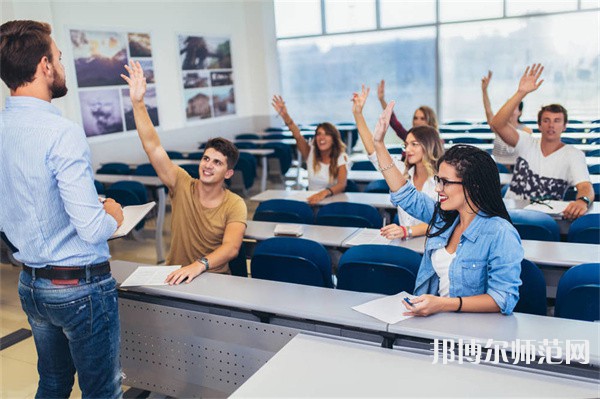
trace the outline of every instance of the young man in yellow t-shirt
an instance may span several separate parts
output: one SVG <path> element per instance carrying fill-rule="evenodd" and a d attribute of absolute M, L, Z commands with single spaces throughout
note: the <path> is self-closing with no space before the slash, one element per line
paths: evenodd
<path fill-rule="evenodd" d="M 184 266 L 169 275 L 166 280 L 169 284 L 178 284 L 184 281 L 189 282 L 197 276 L 207 271 L 226 274 L 230 273 L 228 262 L 236 257 L 241 246 L 246 227 L 247 211 L 244 201 L 237 195 L 224 188 L 224 180 L 230 178 L 234 172 L 234 167 L 239 157 L 238 149 L 228 140 L 221 138 L 212 139 L 208 142 L 199 167 L 199 179 L 195 179 L 170 160 L 149 117 L 144 101 L 146 89 L 146 80 L 139 62 L 131 61 L 130 66 L 125 66 L 130 76 L 121 75 L 129 85 L 136 127 L 144 149 L 160 180 L 168 187 L 172 202 L 172 238 L 170 251 L 167 257 L 167 264 L 180 264 Z"/>

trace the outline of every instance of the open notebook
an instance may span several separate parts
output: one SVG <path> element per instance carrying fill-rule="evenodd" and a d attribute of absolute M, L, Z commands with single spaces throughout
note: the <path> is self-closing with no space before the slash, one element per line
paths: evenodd
<path fill-rule="evenodd" d="M 148 213 L 155 205 L 156 203 L 153 201 L 148 203 L 140 205 L 133 205 L 124 207 L 123 210 L 124 219 L 121 225 L 111 237 L 109 240 L 119 238 L 124 236 L 128 234 Z"/>

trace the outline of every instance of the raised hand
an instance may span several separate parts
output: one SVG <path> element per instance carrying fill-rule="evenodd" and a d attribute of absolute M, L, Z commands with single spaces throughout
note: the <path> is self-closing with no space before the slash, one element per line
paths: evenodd
<path fill-rule="evenodd" d="M 363 108 L 367 98 L 369 94 L 370 89 L 367 87 L 366 89 L 364 85 L 362 85 L 360 94 L 356 93 L 353 93 L 353 97 L 352 100 L 353 104 L 352 111 L 354 114 L 358 114 L 362 113 Z"/>
<path fill-rule="evenodd" d="M 528 66 L 525 71 L 519 82 L 518 91 L 527 94 L 537 90 L 544 80 L 539 80 L 540 77 L 544 68 L 541 64 L 534 64 L 530 67 Z"/>
<path fill-rule="evenodd" d="M 283 117 L 285 115 L 287 115 L 287 109 L 285 105 L 285 103 L 282 97 L 280 96 L 274 95 L 272 101 L 272 105 L 279 115 Z"/>
<path fill-rule="evenodd" d="M 377 89 L 378 99 L 381 101 L 385 101 L 385 81 L 382 79 L 378 85 Z"/>
<path fill-rule="evenodd" d="M 383 142 L 386 133 L 389 126 L 390 120 L 393 110 L 395 103 L 394 101 L 390 101 L 390 102 L 380 116 L 373 132 L 373 137 L 375 142 Z"/>
<path fill-rule="evenodd" d="M 128 83 L 129 87 L 130 97 L 133 102 L 139 102 L 143 101 L 146 90 L 146 79 L 142 68 L 140 63 L 136 61 L 130 60 L 130 65 L 126 65 L 124 66 L 127 71 L 129 76 L 123 74 L 119 75 Z"/>
<path fill-rule="evenodd" d="M 488 71 L 488 75 L 483 77 L 481 81 L 482 90 L 485 91 L 488 89 L 489 84 L 492 77 L 492 71 Z"/>

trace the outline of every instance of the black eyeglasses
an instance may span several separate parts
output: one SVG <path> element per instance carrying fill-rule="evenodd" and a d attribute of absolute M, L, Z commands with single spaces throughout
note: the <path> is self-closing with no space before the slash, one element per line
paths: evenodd
<path fill-rule="evenodd" d="M 457 184 L 461 185 L 464 183 L 461 181 L 451 181 L 444 178 L 442 178 L 438 177 L 440 176 L 434 175 L 434 180 L 436 187 L 440 187 L 441 190 L 444 190 L 445 186 L 448 185 Z"/>
<path fill-rule="evenodd" d="M 539 198 L 530 198 L 530 203 L 533 204 L 538 204 L 547 206 L 550 209 L 554 209 L 552 205 L 549 204 L 550 198 L 541 197 Z"/>

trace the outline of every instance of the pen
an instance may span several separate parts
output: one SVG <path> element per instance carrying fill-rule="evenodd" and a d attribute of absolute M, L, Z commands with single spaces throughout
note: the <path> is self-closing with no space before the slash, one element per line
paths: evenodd
<path fill-rule="evenodd" d="M 410 301 L 408 297 L 404 297 L 404 300 L 408 305 L 413 306 L 414 306 Z"/>

